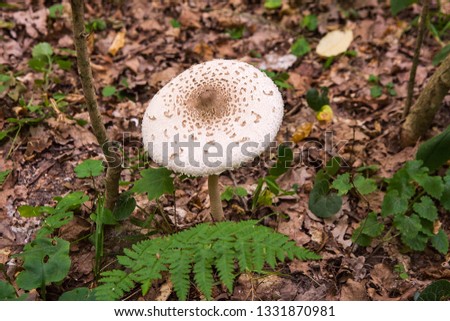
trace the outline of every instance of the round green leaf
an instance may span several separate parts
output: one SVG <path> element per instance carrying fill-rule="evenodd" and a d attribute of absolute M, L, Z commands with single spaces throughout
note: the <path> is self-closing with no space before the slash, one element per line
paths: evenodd
<path fill-rule="evenodd" d="M 100 160 L 89 159 L 84 161 L 75 167 L 75 172 L 78 178 L 82 178 L 95 177 L 101 175 L 104 169 L 103 162 Z"/>

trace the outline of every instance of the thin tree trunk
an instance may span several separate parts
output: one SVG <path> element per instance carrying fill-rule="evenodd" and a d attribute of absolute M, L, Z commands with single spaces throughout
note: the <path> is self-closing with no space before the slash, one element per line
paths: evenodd
<path fill-rule="evenodd" d="M 84 95 L 90 118 L 92 129 L 105 156 L 107 164 L 107 168 L 105 184 L 105 207 L 112 210 L 119 196 L 119 182 L 121 171 L 121 157 L 114 147 L 111 141 L 108 140 L 107 133 L 99 112 L 90 62 L 87 46 L 84 18 L 84 0 L 71 0 L 72 15 L 74 39 L 77 55 L 77 61 L 79 74 L 81 81 Z"/>
<path fill-rule="evenodd" d="M 450 55 L 448 55 L 441 64 L 432 76 L 418 98 L 416 102 L 412 107 L 402 127 L 401 134 L 401 142 L 404 147 L 414 145 L 419 138 L 425 133 L 430 126 L 436 113 L 439 109 L 445 96 L 447 95 L 450 89 Z"/>
<path fill-rule="evenodd" d="M 409 112 L 411 107 L 413 94 L 414 90 L 415 78 L 420 56 L 420 52 L 426 27 L 427 15 L 428 17 L 429 0 L 423 0 L 423 6 L 422 11 L 420 16 L 420 20 L 417 40 L 416 41 L 416 45 L 414 53 L 412 65 L 410 73 L 410 77 L 408 83 L 407 94 L 406 101 L 403 113 L 403 119 L 407 116 Z"/>

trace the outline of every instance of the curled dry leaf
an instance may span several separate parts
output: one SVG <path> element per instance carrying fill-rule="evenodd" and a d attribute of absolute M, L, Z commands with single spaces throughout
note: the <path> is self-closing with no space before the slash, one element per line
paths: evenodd
<path fill-rule="evenodd" d="M 350 30 L 346 30 L 342 31 L 340 30 L 336 30 L 329 33 L 322 38 L 317 46 L 316 51 L 319 56 L 326 57 L 330 57 L 338 55 L 345 52 L 349 47 L 353 39 L 353 32 Z"/>
<path fill-rule="evenodd" d="M 115 56 L 119 50 L 123 48 L 125 44 L 125 39 L 126 31 L 127 30 L 123 29 L 121 31 L 117 33 L 111 45 L 108 50 L 108 53 L 112 55 L 113 56 Z"/>
<path fill-rule="evenodd" d="M 312 130 L 313 126 L 313 124 L 309 122 L 305 122 L 298 127 L 292 136 L 292 138 L 291 138 L 294 143 L 297 143 L 303 140 L 309 136 Z"/>

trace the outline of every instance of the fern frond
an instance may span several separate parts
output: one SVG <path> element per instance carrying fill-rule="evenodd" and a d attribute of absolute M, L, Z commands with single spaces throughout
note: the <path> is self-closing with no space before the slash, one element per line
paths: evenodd
<path fill-rule="evenodd" d="M 179 299 L 182 300 L 186 300 L 189 291 L 190 285 L 189 275 L 191 271 L 192 267 L 191 268 L 192 263 L 193 255 L 192 251 L 188 250 L 181 250 L 171 255 L 166 257 L 169 265 L 169 270 L 172 283 Z"/>
<path fill-rule="evenodd" d="M 125 272 L 121 270 L 113 270 L 111 271 L 103 272 L 100 282 L 104 283 L 95 289 L 95 295 L 98 300 L 102 300 L 106 301 L 117 300 L 132 289 L 135 285 L 134 281 L 131 279 L 130 275 Z"/>
<path fill-rule="evenodd" d="M 118 299 L 133 288 L 137 282 L 141 285 L 143 293 L 147 292 L 153 280 L 161 278 L 161 272 L 168 269 L 175 292 L 180 300 L 184 300 L 188 297 L 191 272 L 198 289 L 210 300 L 214 283 L 213 268 L 217 269 L 220 281 L 231 291 L 236 274 L 235 263 L 239 264 L 240 271 L 252 271 L 261 272 L 265 264 L 275 268 L 277 261 L 283 261 L 287 258 L 293 259 L 295 257 L 302 260 L 319 259 L 318 255 L 306 249 L 298 247 L 286 236 L 267 227 L 258 225 L 258 221 L 244 221 L 239 223 L 231 222 L 221 222 L 214 225 L 206 224 L 200 224 L 193 228 L 166 237 L 143 241 L 134 245 L 129 249 L 124 249 L 124 255 L 118 257 L 118 262 L 128 269 L 130 273 L 117 270 L 102 273 L 101 286 L 97 288 L 99 299 Z"/>
<path fill-rule="evenodd" d="M 217 259 L 215 264 L 218 271 L 219 276 L 220 280 L 227 288 L 231 293 L 233 290 L 234 272 L 234 268 L 235 252 L 232 245 L 225 241 L 226 242 L 215 243 L 213 249 L 215 253 L 215 256 Z"/>
<path fill-rule="evenodd" d="M 194 279 L 198 287 L 208 300 L 212 299 L 211 298 L 211 292 L 213 285 L 214 280 L 213 279 L 212 267 L 213 255 L 212 257 L 213 252 L 209 249 L 204 248 L 198 251 L 195 255 L 195 261 L 193 269 L 194 275 Z"/>

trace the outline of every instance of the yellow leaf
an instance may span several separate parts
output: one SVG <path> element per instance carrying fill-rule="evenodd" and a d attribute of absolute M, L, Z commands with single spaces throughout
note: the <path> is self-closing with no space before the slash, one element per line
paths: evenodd
<path fill-rule="evenodd" d="M 301 141 L 310 135 L 313 125 L 312 123 L 307 122 L 302 124 L 296 129 L 296 130 L 292 136 L 292 141 L 295 143 L 297 143 Z"/>
<path fill-rule="evenodd" d="M 121 31 L 117 33 L 113 42 L 109 48 L 108 51 L 112 56 L 115 56 L 120 49 L 124 47 L 125 43 L 125 37 L 126 31 L 127 30 L 123 29 Z"/>
<path fill-rule="evenodd" d="M 329 105 L 324 105 L 316 115 L 317 120 L 322 123 L 328 123 L 332 121 L 333 117 L 333 111 Z"/>
<path fill-rule="evenodd" d="M 338 55 L 345 52 L 349 47 L 353 39 L 353 32 L 350 30 L 345 30 L 343 31 L 339 30 L 335 30 L 330 32 L 321 39 L 318 44 L 316 48 L 317 54 L 323 57 L 329 57 Z"/>

